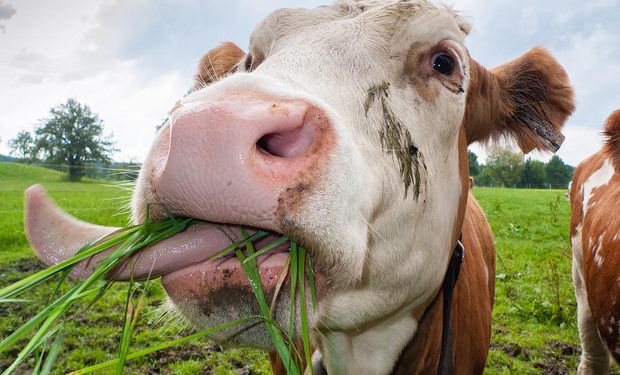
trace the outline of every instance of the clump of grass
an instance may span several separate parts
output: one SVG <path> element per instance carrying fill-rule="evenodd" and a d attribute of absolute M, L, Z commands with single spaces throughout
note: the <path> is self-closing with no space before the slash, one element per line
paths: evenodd
<path fill-rule="evenodd" d="M 13 362 L 2 374 L 9 374 L 34 353 L 35 357 L 34 374 L 49 374 L 61 350 L 64 331 L 63 319 L 67 318 L 70 308 L 78 302 L 86 302 L 88 307 L 98 301 L 110 288 L 114 281 L 104 279 L 132 255 L 149 246 L 176 235 L 192 225 L 205 223 L 189 218 L 171 218 L 156 222 L 151 222 L 147 219 L 145 224 L 124 228 L 80 249 L 73 257 L 23 279 L 0 290 L 0 303 L 15 303 L 21 301 L 16 298 L 48 281 L 59 279 L 45 308 L 0 342 L 0 352 L 4 352 L 34 332 Z M 251 316 L 208 329 L 183 338 L 159 344 L 147 349 L 133 353 L 129 353 L 132 333 L 138 321 L 143 304 L 143 291 L 131 278 L 128 285 L 117 359 L 76 371 L 72 374 L 84 374 L 114 366 L 116 374 L 123 374 L 126 361 L 190 341 L 209 334 L 254 320 L 262 320 L 280 357 L 286 365 L 288 374 L 295 375 L 301 374 L 298 357 L 292 344 L 295 304 L 295 288 L 299 282 L 303 340 L 307 367 L 311 366 L 309 332 L 304 288 L 306 251 L 291 241 L 289 268 L 291 276 L 291 318 L 287 336 L 273 319 L 271 309 L 267 303 L 260 279 L 257 257 L 287 241 L 287 237 L 282 237 L 258 251 L 254 250 L 252 242 L 267 235 L 266 231 L 258 231 L 249 236 L 243 229 L 243 239 L 232 243 L 217 253 L 214 258 L 233 252 L 239 258 L 260 307 L 260 316 Z M 107 258 L 100 263 L 90 276 L 78 282 L 62 295 L 56 297 L 74 265 L 103 251 L 116 247 Z M 314 279 L 311 269 L 308 283 L 311 290 L 313 307 L 315 305 Z M 53 342 L 47 352 L 48 343 L 53 338 Z"/>

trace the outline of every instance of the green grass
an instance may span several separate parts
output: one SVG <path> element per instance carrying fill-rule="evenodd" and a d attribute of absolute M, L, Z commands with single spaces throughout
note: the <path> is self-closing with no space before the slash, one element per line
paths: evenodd
<path fill-rule="evenodd" d="M 571 262 L 568 238 L 569 204 L 564 199 L 564 191 L 475 188 L 474 193 L 485 210 L 494 232 L 498 250 L 496 299 L 493 326 L 493 341 L 486 374 L 519 374 L 574 373 L 579 358 L 579 346 L 575 320 L 576 308 L 571 281 Z M 117 187 L 96 181 L 73 183 L 64 181 L 63 174 L 45 169 L 0 162 L 0 286 L 6 286 L 42 268 L 29 248 L 23 232 L 23 190 L 34 183 L 42 183 L 59 205 L 80 219 L 103 225 L 121 226 L 127 224 L 127 215 L 118 213 L 118 208 L 128 201 L 129 192 Z M 68 322 L 64 345 L 56 367 L 69 371 L 116 358 L 127 290 L 122 284 L 117 286 L 92 308 Z M 234 349 L 223 352 L 220 347 L 204 339 L 175 348 L 171 348 L 142 359 L 129 361 L 128 373 L 193 374 L 197 373 L 232 374 L 243 372 L 269 375 L 270 369 L 266 355 L 259 351 Z M 152 282 L 145 290 L 145 307 L 132 338 L 132 351 L 189 334 L 189 330 L 170 330 L 149 324 L 158 317 L 156 311 L 164 295 L 157 282 Z M 25 304 L 1 304 L 0 309 L 0 337 L 5 337 L 41 307 Z M 0 354 L 0 369 L 6 368 L 18 351 Z M 46 292 L 38 290 L 36 297 L 43 299 Z"/>
<path fill-rule="evenodd" d="M 575 373 L 579 357 L 579 343 L 576 322 L 576 307 L 571 276 L 571 254 L 568 231 L 570 208 L 563 190 L 528 190 L 476 188 L 474 194 L 482 206 L 490 222 L 496 242 L 498 255 L 497 262 L 496 295 L 493 317 L 492 349 L 487 364 L 486 374 L 510 374 Z"/>

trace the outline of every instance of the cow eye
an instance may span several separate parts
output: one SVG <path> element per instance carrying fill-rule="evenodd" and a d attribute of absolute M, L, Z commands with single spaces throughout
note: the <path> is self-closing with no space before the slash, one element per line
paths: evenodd
<path fill-rule="evenodd" d="M 455 66 L 455 62 L 453 58 L 450 54 L 444 52 L 440 52 L 433 55 L 431 59 L 431 63 L 434 70 L 443 75 L 450 75 L 453 73 Z"/>

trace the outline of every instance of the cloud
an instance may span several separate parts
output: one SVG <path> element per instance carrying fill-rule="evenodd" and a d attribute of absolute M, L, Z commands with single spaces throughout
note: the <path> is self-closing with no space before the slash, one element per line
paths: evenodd
<path fill-rule="evenodd" d="M 10 18 L 10 30 L 3 35 L 0 51 L 0 98 L 4 110 L 0 114 L 0 134 L 5 141 L 21 130 L 28 129 L 52 107 L 72 96 L 89 104 L 105 121 L 107 131 L 113 131 L 122 151 L 115 156 L 120 160 L 131 156 L 144 157 L 154 129 L 174 101 L 187 91 L 200 56 L 221 41 L 230 40 L 247 49 L 250 32 L 260 20 L 274 9 L 287 6 L 314 7 L 333 0 L 308 0 L 292 3 L 288 0 L 163 0 L 155 2 L 144 0 L 125 1 L 95 0 L 84 1 L 58 0 L 52 2 L 36 0 L 19 0 L 19 15 L 15 16 L 16 8 L 0 0 L 0 24 Z M 481 0 L 451 0 L 455 7 L 474 24 L 468 43 L 472 56 L 486 66 L 494 66 L 516 57 L 536 45 L 548 46 L 566 68 L 576 89 L 578 104 L 577 111 L 566 126 L 567 139 L 559 155 L 573 164 L 600 146 L 599 133 L 605 118 L 620 102 L 620 44 L 616 18 L 620 11 L 619 0 L 551 0 L 543 3 L 538 0 L 496 0 L 492 2 Z M 0 144 L 0 153 L 6 153 L 6 147 Z"/>
<path fill-rule="evenodd" d="M 8 20 L 12 18 L 15 13 L 17 12 L 16 8 L 9 4 L 0 1 L 0 21 Z M 6 28 L 4 25 L 0 24 L 0 30 L 4 33 L 6 32 Z"/>
<path fill-rule="evenodd" d="M 474 27 L 468 45 L 473 57 L 485 66 L 495 66 L 518 56 L 534 46 L 541 45 L 549 49 L 565 68 L 575 90 L 577 106 L 576 112 L 568 121 L 565 127 L 566 140 L 558 154 L 574 165 L 600 147 L 600 132 L 604 120 L 612 111 L 620 106 L 620 44 L 616 43 L 620 35 L 617 25 L 617 16 L 620 12 L 620 2 L 616 0 L 598 0 L 585 2 L 581 0 L 552 1 L 524 0 L 517 2 L 509 0 L 499 0 L 491 2 L 480 0 L 456 0 L 455 7 L 473 18 Z M 548 155 L 534 154 L 534 158 L 546 160 Z M 482 149 L 477 148 L 481 158 L 485 155 Z"/>

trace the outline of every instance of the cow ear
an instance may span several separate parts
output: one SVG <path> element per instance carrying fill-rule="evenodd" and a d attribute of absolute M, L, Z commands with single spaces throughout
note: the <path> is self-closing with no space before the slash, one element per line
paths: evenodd
<path fill-rule="evenodd" d="M 502 138 L 514 138 L 523 152 L 527 153 L 534 149 L 556 152 L 564 140 L 561 129 L 569 115 L 574 111 L 573 91 L 565 71 L 546 49 L 535 48 L 516 59 L 489 71 L 472 59 L 470 65 L 470 78 L 464 122 L 468 143 L 479 141 L 485 142 Z"/>
<path fill-rule="evenodd" d="M 603 150 L 612 163 L 616 171 L 620 173 L 620 110 L 615 110 L 608 118 L 605 125 L 604 132 L 605 138 L 605 142 Z"/>
<path fill-rule="evenodd" d="M 224 42 L 219 46 L 209 51 L 201 58 L 194 81 L 194 90 L 197 90 L 210 84 L 235 71 L 238 63 L 242 60 L 245 55 L 244 51 L 232 42 Z"/>

